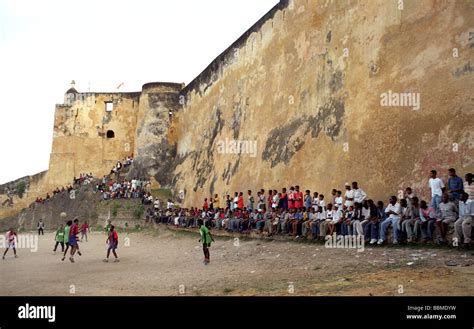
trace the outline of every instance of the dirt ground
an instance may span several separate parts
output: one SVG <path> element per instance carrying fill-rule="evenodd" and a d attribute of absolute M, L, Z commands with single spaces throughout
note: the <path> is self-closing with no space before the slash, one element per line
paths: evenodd
<path fill-rule="evenodd" d="M 355 249 L 330 249 L 319 243 L 305 243 L 248 239 L 217 238 L 211 249 L 211 263 L 206 266 L 202 263 L 202 252 L 197 233 L 179 232 L 162 227 L 160 229 L 120 234 L 119 254 L 120 262 L 103 263 L 106 251 L 105 236 L 102 232 L 91 232 L 88 242 L 79 243 L 83 255 L 75 257 L 76 262 L 62 261 L 60 252 L 53 254 L 53 233 L 47 233 L 39 238 L 37 253 L 23 248 L 18 251 L 19 258 L 15 259 L 10 250 L 5 260 L 0 260 L 0 296 L 68 295 L 154 295 L 186 295 L 197 296 L 220 295 L 310 295 L 326 296 L 437 295 L 474 295 L 474 264 L 473 251 L 459 251 L 447 248 L 407 247 L 377 247 L 365 246 L 365 251 L 359 252 Z M 446 261 L 454 261 L 454 266 L 447 266 Z"/>

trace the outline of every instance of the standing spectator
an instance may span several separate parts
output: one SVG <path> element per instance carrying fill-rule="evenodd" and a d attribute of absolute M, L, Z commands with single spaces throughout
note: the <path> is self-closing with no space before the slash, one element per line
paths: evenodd
<path fill-rule="evenodd" d="M 325 210 L 326 212 L 326 204 L 324 199 L 324 195 L 323 194 L 319 194 L 319 201 L 318 206 L 322 207 L 324 212 Z"/>
<path fill-rule="evenodd" d="M 303 208 L 303 193 L 304 192 L 300 191 L 300 187 L 297 185 L 295 186 L 294 199 L 295 200 L 294 207 L 298 209 Z"/>
<path fill-rule="evenodd" d="M 232 210 L 232 202 L 230 196 L 231 195 L 226 195 L 226 208 L 230 210 Z"/>
<path fill-rule="evenodd" d="M 338 206 L 338 208 L 342 208 L 343 204 L 342 190 L 341 192 L 339 189 L 336 193 L 336 197 L 334 199 L 334 204 Z"/>
<path fill-rule="evenodd" d="M 290 187 L 290 189 L 288 195 L 288 209 L 294 209 L 295 207 L 294 187 Z"/>
<path fill-rule="evenodd" d="M 279 192 L 276 190 L 273 191 L 272 210 L 273 209 L 277 209 L 280 202 L 281 193 L 277 193 Z"/>
<path fill-rule="evenodd" d="M 435 211 L 439 211 L 439 205 L 441 201 L 441 198 L 445 188 L 445 186 L 443 182 L 440 178 L 437 177 L 437 171 L 435 170 L 431 170 L 430 173 L 430 178 L 428 184 L 428 185 L 431 190 L 431 197 L 432 195 L 431 203 L 431 207 L 433 207 Z"/>
<path fill-rule="evenodd" d="M 38 235 L 44 235 L 44 224 L 42 220 L 43 219 L 40 219 L 37 225 Z"/>
<path fill-rule="evenodd" d="M 367 195 L 362 189 L 358 187 L 358 183 L 355 181 L 353 182 L 352 183 L 352 189 L 354 192 L 354 202 L 362 204 L 365 199 L 366 199 Z"/>
<path fill-rule="evenodd" d="M 337 195 L 337 189 L 332 189 L 331 193 L 332 199 L 332 204 L 333 204 L 337 203 L 335 202 Z M 346 183 L 346 187 L 347 185 L 349 183 Z"/>
<path fill-rule="evenodd" d="M 452 201 L 453 200 L 457 205 L 459 202 L 460 196 L 463 191 L 464 184 L 462 178 L 456 175 L 456 172 L 454 168 L 450 168 L 448 171 L 448 176 L 449 176 L 447 184 L 448 193 Z"/>
<path fill-rule="evenodd" d="M 313 195 L 312 202 L 312 206 L 316 213 L 318 212 L 319 200 L 319 194 L 318 192 L 314 192 Z"/>
<path fill-rule="evenodd" d="M 311 207 L 312 205 L 312 199 L 311 195 L 310 190 L 306 190 L 305 192 L 304 201 L 305 207 L 308 212 Z"/>
<path fill-rule="evenodd" d="M 272 209 L 273 195 L 273 190 L 271 189 L 269 189 L 269 194 L 267 198 L 267 208 L 268 210 Z"/>
<path fill-rule="evenodd" d="M 240 192 L 238 196 L 237 205 L 237 207 L 241 210 L 243 210 L 244 206 L 244 201 L 243 192 Z"/>
<path fill-rule="evenodd" d="M 288 208 L 288 199 L 287 190 L 286 188 L 282 188 L 282 195 L 280 200 L 281 204 L 281 208 L 285 209 L 286 211 Z"/>
<path fill-rule="evenodd" d="M 208 209 L 212 211 L 213 209 L 214 211 L 214 205 L 212 195 L 211 196 L 209 199 L 208 204 Z"/>
<path fill-rule="evenodd" d="M 214 204 L 214 209 L 219 210 L 221 207 L 220 203 L 220 199 L 217 193 L 216 195 L 215 193 L 213 202 Z"/>
<path fill-rule="evenodd" d="M 344 205 L 348 208 L 354 205 L 354 192 L 352 189 L 350 184 L 349 183 L 345 183 L 345 190 L 346 188 L 345 197 L 345 201 Z"/>
<path fill-rule="evenodd" d="M 258 209 L 264 209 L 265 207 L 265 198 L 264 191 L 262 188 L 259 193 L 258 191 Z"/>
<path fill-rule="evenodd" d="M 234 210 L 238 208 L 238 201 L 239 199 L 238 192 L 235 192 L 234 194 L 233 203 L 232 210 Z"/>

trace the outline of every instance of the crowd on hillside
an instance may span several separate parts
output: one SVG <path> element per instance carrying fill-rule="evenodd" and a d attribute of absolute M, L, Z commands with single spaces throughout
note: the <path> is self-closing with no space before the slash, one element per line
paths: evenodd
<path fill-rule="evenodd" d="M 48 192 L 44 198 L 39 196 L 36 198 L 35 202 L 37 203 L 44 204 L 48 202 L 54 196 L 62 194 L 66 192 L 68 193 L 74 189 L 81 185 L 86 185 L 92 183 L 94 180 L 92 173 L 86 174 L 88 173 L 81 173 L 78 178 L 74 177 L 71 185 L 64 186 L 61 188 L 57 187 L 52 191 L 52 195 Z"/>
<path fill-rule="evenodd" d="M 35 202 L 37 203 L 44 204 L 48 202 L 52 197 L 53 196 L 58 195 L 65 193 L 69 193 L 72 189 L 73 191 L 73 186 L 71 185 L 67 185 L 69 186 L 64 186 L 60 189 L 59 187 L 56 187 L 56 189 L 52 191 L 52 196 L 48 192 L 44 198 L 39 196 L 36 198 Z"/>
<path fill-rule="evenodd" d="M 131 156 L 128 156 L 121 161 L 117 161 L 116 165 L 112 168 L 109 175 L 119 174 L 122 169 L 127 167 L 131 165 L 133 162 L 133 154 L 129 155 Z"/>
<path fill-rule="evenodd" d="M 235 192 L 234 197 L 228 195 L 222 201 L 217 194 L 213 197 L 205 199 L 201 208 L 175 208 L 170 199 L 166 208 L 151 207 L 147 210 L 146 219 L 153 220 L 157 223 L 171 224 L 181 227 L 196 227 L 198 218 L 204 219 L 208 226 L 220 230 L 244 233 L 254 231 L 271 235 L 279 234 L 308 239 L 325 239 L 328 234 L 363 236 L 366 244 L 386 244 L 390 229 L 393 244 L 414 242 L 431 243 L 435 241 L 435 229 L 438 236 L 436 243 L 447 244 L 448 229 L 454 225 L 454 236 L 453 245 L 468 247 L 471 241 L 471 228 L 474 211 L 474 187 L 472 173 L 467 173 L 464 180 L 456 174 L 455 169 L 451 168 L 445 181 L 438 177 L 435 170 L 431 170 L 428 185 L 431 192 L 431 201 L 420 200 L 412 188 L 407 187 L 401 196 L 390 196 L 387 204 L 369 199 L 367 194 L 356 182 L 346 183 L 344 191 L 333 189 L 329 198 L 318 192 L 304 191 L 298 186 L 280 190 L 258 191 L 256 197 L 249 189 L 246 196 L 241 192 Z"/>
<path fill-rule="evenodd" d="M 100 191 L 104 194 L 103 199 L 109 199 L 118 197 L 139 198 L 144 198 L 146 203 L 148 204 L 151 194 L 139 193 L 137 194 L 135 188 L 133 193 L 119 193 L 124 190 L 115 185 L 113 191 L 105 187 L 113 184 L 113 180 L 104 175 L 102 180 L 96 185 L 96 191 Z M 35 201 L 37 203 L 43 204 L 48 202 L 53 196 L 67 191 L 68 192 L 82 185 L 86 185 L 94 183 L 96 180 L 92 173 L 81 173 L 78 177 L 74 177 L 72 184 L 61 188 L 57 187 L 52 191 L 52 195 L 48 192 L 45 197 L 38 196 Z M 122 169 L 129 166 L 133 163 L 133 154 L 132 154 L 121 161 L 119 160 L 115 166 L 111 169 L 110 176 L 119 174 Z M 122 181 L 120 185 L 127 185 L 128 181 Z M 137 184 L 141 185 L 142 181 L 140 180 Z M 130 184 L 135 180 L 131 180 Z"/>
<path fill-rule="evenodd" d="M 141 179 L 135 178 L 130 180 L 124 179 L 117 181 L 107 177 L 108 176 L 104 176 L 102 180 L 97 183 L 96 187 L 96 191 L 101 192 L 103 200 L 118 199 L 142 199 L 142 203 L 147 205 L 153 203 L 153 198 L 151 194 L 151 181 L 146 179 Z"/>

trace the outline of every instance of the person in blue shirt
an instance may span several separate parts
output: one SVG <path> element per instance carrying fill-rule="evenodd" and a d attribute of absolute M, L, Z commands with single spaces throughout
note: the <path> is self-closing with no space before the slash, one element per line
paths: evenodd
<path fill-rule="evenodd" d="M 449 176 L 447 185 L 448 193 L 452 200 L 458 203 L 462 192 L 464 192 L 464 186 L 462 178 L 456 175 L 456 172 L 454 168 L 450 168 L 448 171 Z"/>
<path fill-rule="evenodd" d="M 306 190 L 305 193 L 306 193 L 304 198 L 305 206 L 305 207 L 308 212 L 310 207 L 311 209 L 312 204 L 312 200 L 313 202 L 310 192 L 310 190 Z"/>

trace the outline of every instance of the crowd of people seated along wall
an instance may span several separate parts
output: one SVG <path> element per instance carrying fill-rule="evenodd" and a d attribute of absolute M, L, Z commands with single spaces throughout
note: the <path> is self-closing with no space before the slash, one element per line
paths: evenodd
<path fill-rule="evenodd" d="M 450 227 L 454 227 L 453 245 L 469 247 L 471 240 L 471 228 L 474 211 L 474 186 L 471 173 L 465 174 L 465 181 L 457 175 L 455 169 L 451 168 L 445 181 L 438 177 L 435 170 L 431 170 L 428 184 L 431 194 L 429 201 L 419 199 L 412 187 L 407 187 L 401 196 L 390 196 L 386 202 L 369 199 L 367 193 L 355 182 L 345 184 L 344 193 L 340 190 L 333 189 L 328 200 L 323 194 L 302 189 L 298 186 L 276 190 L 259 190 L 255 198 L 252 191 L 248 190 L 245 198 L 243 192 L 235 192 L 233 198 L 228 194 L 222 202 L 217 194 L 209 198 L 205 198 L 202 207 L 178 208 L 169 200 L 166 209 L 154 206 L 147 209 L 146 220 L 183 227 L 196 227 L 198 218 L 204 219 L 210 227 L 231 232 L 247 233 L 253 231 L 270 235 L 289 235 L 296 238 L 315 239 L 323 239 L 334 234 L 363 236 L 366 243 L 380 245 L 386 243 L 391 231 L 392 244 L 418 242 L 448 244 L 447 235 Z"/>

